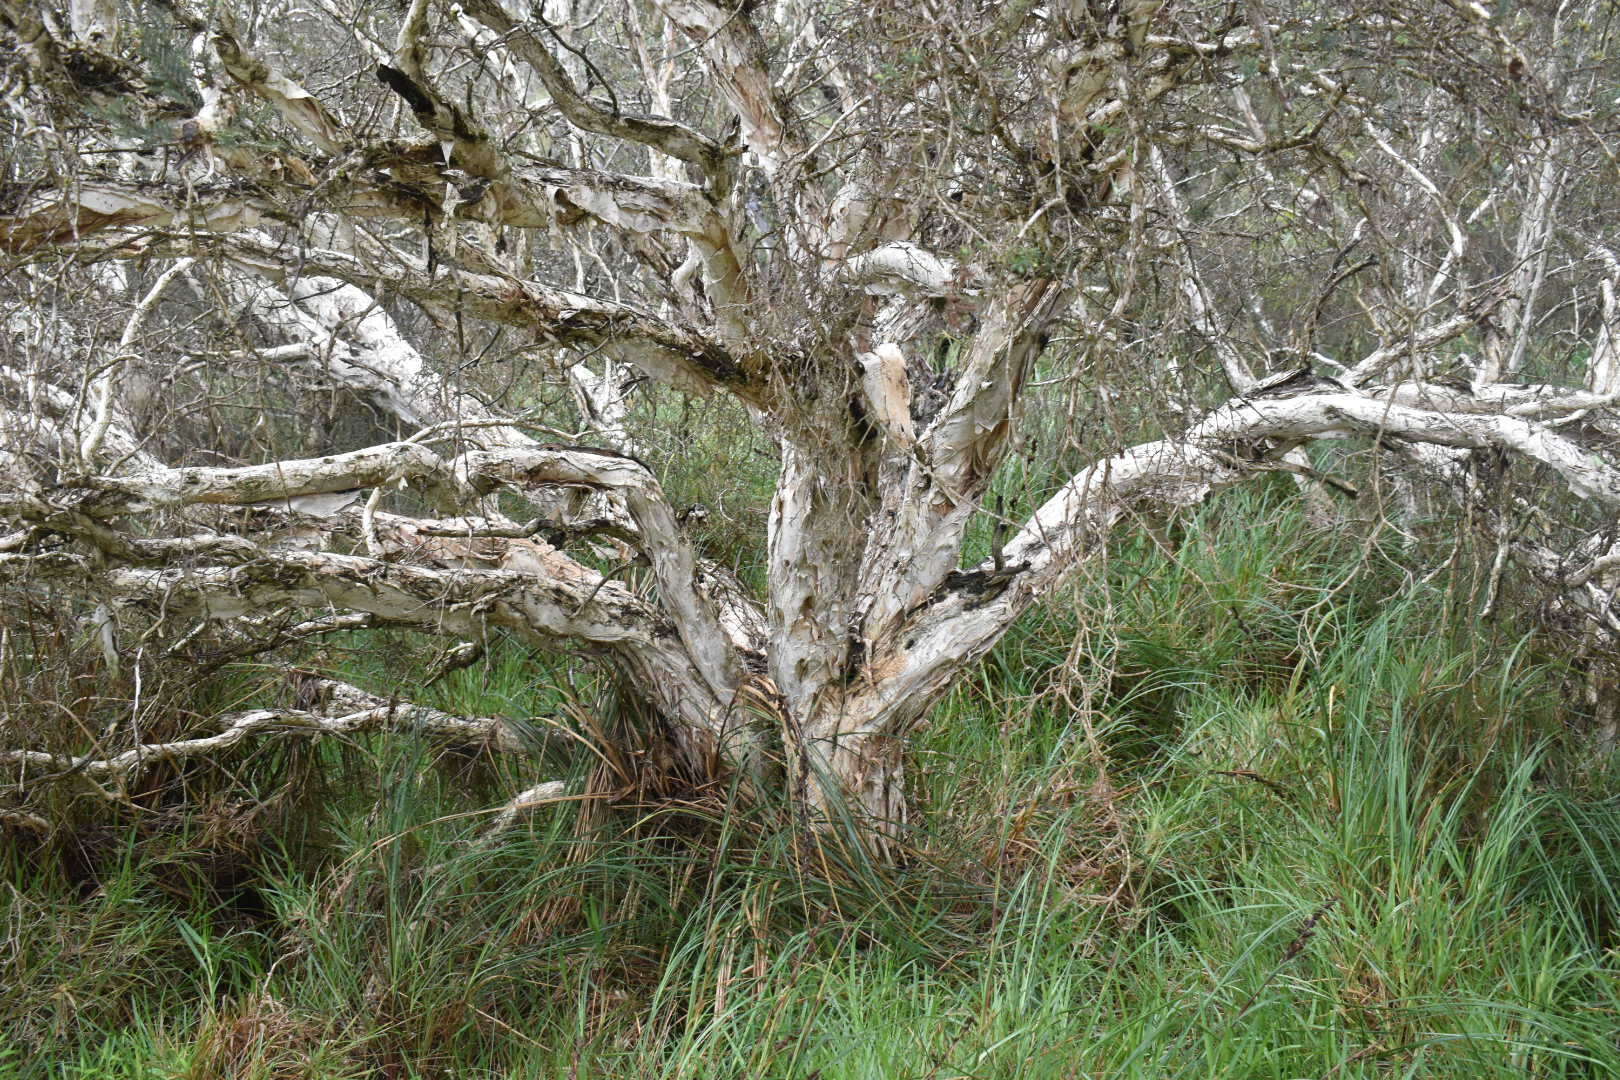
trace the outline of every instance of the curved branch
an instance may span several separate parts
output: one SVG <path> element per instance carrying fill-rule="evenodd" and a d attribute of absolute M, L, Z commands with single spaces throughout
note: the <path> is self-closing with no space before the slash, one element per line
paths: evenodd
<path fill-rule="evenodd" d="M 87 467 L 93 462 L 113 425 L 115 408 L 115 398 L 125 362 L 131 358 L 131 347 L 145 320 L 164 291 L 174 278 L 188 269 L 194 260 L 187 258 L 177 261 L 160 274 L 145 296 L 136 304 L 119 340 L 116 353 L 93 377 L 91 391 L 95 398 L 95 414 L 79 448 L 78 459 Z"/>
<path fill-rule="evenodd" d="M 314 737 L 352 736 L 368 732 L 407 731 L 448 742 L 484 745 L 503 752 L 522 752 L 529 747 L 502 718 L 465 718 L 413 703 L 384 702 L 335 716 L 302 709 L 260 709 L 225 715 L 219 719 L 223 729 L 212 735 L 174 741 L 139 745 L 111 757 L 100 758 L 89 755 L 67 758 L 42 751 L 0 750 L 0 764 L 27 770 L 51 770 L 57 779 L 80 774 L 92 780 L 124 783 L 156 764 L 202 757 L 211 758 L 252 738 L 269 735 L 292 734 Z"/>
<path fill-rule="evenodd" d="M 875 295 L 901 294 L 930 297 L 976 298 L 979 292 L 961 288 L 962 267 L 954 260 L 939 256 L 913 243 L 896 241 L 846 259 L 840 271 L 847 282 Z"/>
<path fill-rule="evenodd" d="M 765 391 L 721 345 L 692 328 L 659 317 L 643 309 L 510 278 L 449 269 L 433 276 L 413 266 L 397 265 L 387 268 L 343 254 L 324 250 L 306 250 L 295 265 L 280 247 L 249 235 L 216 239 L 221 251 L 234 262 L 273 279 L 285 279 L 296 273 L 326 275 L 364 287 L 384 284 L 402 296 L 430 308 L 456 304 L 463 313 L 500 323 L 532 328 L 548 343 L 563 346 L 612 349 L 614 357 L 677 389 L 702 394 L 715 389 L 725 389 L 748 403 L 762 403 Z"/>
<path fill-rule="evenodd" d="M 133 477 L 91 476 L 69 481 L 44 494 L 49 503 L 98 518 L 197 504 L 241 505 L 284 501 L 292 497 L 333 493 L 403 481 L 416 483 L 431 497 L 452 506 L 475 498 L 439 456 L 417 443 L 397 442 L 319 458 L 289 460 L 238 468 L 195 467 L 168 469 Z"/>
<path fill-rule="evenodd" d="M 611 490 L 623 498 L 626 509 L 640 532 L 637 546 L 648 559 L 659 584 L 661 598 L 691 656 L 717 693 L 725 693 L 740 682 L 743 674 L 736 648 L 741 644 L 728 633 L 711 598 L 698 589 L 698 562 L 660 486 L 644 465 L 634 459 L 597 450 L 549 447 L 526 451 L 474 452 L 463 455 L 462 467 L 481 484 L 503 481 L 529 485 L 576 485 Z"/>
<path fill-rule="evenodd" d="M 788 107 L 776 94 L 765 59 L 765 45 L 742 5 L 726 8 L 709 0 L 654 0 L 655 5 L 703 53 L 717 88 L 740 119 L 742 139 L 772 174 L 788 161 L 803 152 L 804 147 Z"/>
<path fill-rule="evenodd" d="M 1548 428 L 1514 416 L 1436 412 L 1348 392 L 1325 392 L 1286 398 L 1237 399 L 1220 408 L 1181 437 L 1142 444 L 1096 463 L 1074 476 L 1004 545 L 1004 568 L 986 565 L 955 575 L 949 584 L 909 611 L 874 651 L 869 667 L 877 675 L 848 706 L 852 715 L 871 717 L 871 733 L 903 731 L 946 686 L 960 664 L 984 654 L 1018 615 L 1053 588 L 1121 517 L 1136 505 L 1189 506 L 1267 468 L 1270 456 L 1304 440 L 1358 436 L 1408 440 L 1414 445 L 1461 448 L 1496 448 L 1525 456 L 1555 471 L 1576 494 L 1610 508 L 1620 508 L 1620 470 Z"/>
<path fill-rule="evenodd" d="M 69 244 L 106 230 L 182 226 L 218 234 L 256 228 L 275 211 L 256 186 L 239 181 L 200 183 L 189 187 L 134 181 L 101 180 L 67 186 L 51 185 L 35 189 L 0 184 L 0 250 L 12 254 L 25 254 L 56 245 Z"/>
<path fill-rule="evenodd" d="M 716 199 L 724 198 L 730 186 L 729 156 L 722 146 L 699 131 L 666 117 L 626 114 L 616 109 L 604 109 L 582 96 L 563 67 L 539 39 L 531 25 L 514 19 L 494 0 L 463 0 L 461 6 L 484 26 L 503 37 L 508 47 L 535 71 L 558 108 L 572 125 L 581 130 L 636 142 L 699 167 L 710 180 Z"/>
<path fill-rule="evenodd" d="M 211 43 L 226 73 L 243 88 L 266 101 L 291 125 L 325 153 L 337 154 L 346 150 L 350 141 L 339 122 L 303 87 L 266 62 L 246 52 L 228 27 L 223 25 L 213 33 Z"/>
<path fill-rule="evenodd" d="M 652 566 L 663 607 L 673 619 L 673 631 L 715 700 L 724 700 L 743 675 L 738 650 L 752 644 L 731 635 L 714 592 L 701 588 L 698 562 L 657 482 L 642 464 L 620 454 L 577 447 L 507 447 L 494 451 L 471 451 L 449 462 L 416 442 L 396 442 L 337 455 L 236 468 L 189 468 L 157 470 L 134 477 L 84 477 L 35 496 L 13 496 L 0 509 L 21 521 L 87 540 L 102 553 L 128 563 L 160 563 L 180 556 L 233 559 L 241 565 L 196 571 L 227 582 L 246 576 L 242 590 L 269 584 L 255 575 L 285 559 L 322 558 L 321 553 L 280 551 L 241 538 L 212 535 L 173 540 L 137 540 L 100 523 L 120 515 L 201 504 L 289 506 L 294 499 L 409 481 L 443 504 L 469 506 L 505 483 L 528 488 L 584 487 L 618 496 L 639 532 L 633 541 Z M 493 544 L 497 566 L 528 571 L 531 587 L 555 590 L 572 583 L 567 617 L 533 611 L 518 620 L 534 632 L 603 643 L 617 639 L 582 629 L 575 623 L 611 583 L 541 542 Z M 476 557 L 472 525 L 464 533 L 468 544 L 454 544 L 452 530 L 407 518 L 389 518 L 389 543 L 377 536 L 377 514 L 367 509 L 362 532 L 378 557 L 391 552 L 442 558 L 452 568 Z M 337 589 L 354 574 L 347 563 L 306 564 L 305 603 L 310 589 Z M 403 600 L 381 608 L 376 594 L 364 602 L 327 595 L 333 603 L 396 620 L 409 621 Z M 631 621 L 645 624 L 655 621 L 652 608 L 642 604 Z M 174 586 L 201 579 L 183 572 Z M 285 586 L 287 577 L 277 570 L 272 582 Z M 507 522 L 489 522 L 505 533 Z M 218 601 L 197 601 L 205 609 Z M 376 572 L 365 575 L 375 586 Z M 251 607 L 226 614 L 247 614 Z"/>

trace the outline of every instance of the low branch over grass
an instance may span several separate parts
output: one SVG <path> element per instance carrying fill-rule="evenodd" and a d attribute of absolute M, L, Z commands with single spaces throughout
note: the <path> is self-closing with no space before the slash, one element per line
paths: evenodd
<path fill-rule="evenodd" d="M 503 753 L 523 753 L 536 751 L 527 730 L 520 732 L 510 721 L 497 717 L 462 717 L 411 702 L 387 701 L 339 680 L 306 677 L 300 681 L 300 694 L 328 699 L 325 709 L 267 708 L 225 714 L 216 720 L 220 729 L 215 734 L 167 742 L 142 744 L 112 756 L 85 755 L 66 757 L 41 751 L 0 750 L 0 764 L 20 770 L 30 785 L 78 777 L 125 786 L 153 765 L 199 758 L 214 760 L 245 742 L 284 737 L 316 738 L 351 737 L 372 732 L 407 733 L 446 743 L 480 747 Z"/>

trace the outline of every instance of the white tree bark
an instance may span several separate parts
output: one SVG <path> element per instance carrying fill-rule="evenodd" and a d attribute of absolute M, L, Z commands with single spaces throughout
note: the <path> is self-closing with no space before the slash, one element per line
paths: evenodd
<path fill-rule="evenodd" d="M 1317 489 L 1307 444 L 1334 439 L 1401 447 L 1402 482 L 1435 486 L 1478 509 L 1457 459 L 1495 453 L 1533 467 L 1582 539 L 1570 560 L 1534 543 L 1502 544 L 1595 633 L 1614 640 L 1612 523 L 1620 506 L 1616 259 L 1604 244 L 1559 224 L 1571 190 L 1598 191 L 1565 157 L 1591 142 L 1575 89 L 1549 94 L 1524 73 L 1526 20 L 1473 7 L 1417 12 L 1401 28 L 1463 51 L 1492 103 L 1509 87 L 1560 134 L 1541 138 L 1414 72 L 1440 50 L 1388 47 L 1389 21 L 1339 20 L 1347 49 L 1402 57 L 1393 71 L 1347 70 L 1308 31 L 1254 12 L 1205 28 L 1210 13 L 1174 2 L 932 9 L 904 30 L 929 46 L 896 50 L 857 39 L 850 27 L 890 31 L 890 12 L 665 0 L 631 14 L 632 48 L 601 48 L 587 12 L 554 23 L 496 0 L 333 18 L 333 54 L 356 53 L 352 77 L 317 78 L 224 19 L 205 29 L 218 78 L 184 119 L 96 4 L 74 4 L 67 31 L 49 6 L 0 0 L 0 27 L 30 76 L 6 88 L 8 106 L 44 134 L 71 108 L 103 125 L 109 97 L 148 126 L 151 147 L 99 130 L 94 154 L 110 163 L 62 182 L 25 151 L 0 191 L 0 255 L 32 274 L 79 261 L 172 259 L 91 371 L 67 345 L 0 361 L 0 581 L 49 583 L 134 617 L 154 611 L 257 627 L 270 608 L 304 612 L 311 634 L 347 619 L 475 638 L 489 628 L 601 658 L 656 715 L 684 769 L 704 781 L 739 772 L 762 787 L 776 759 L 809 818 L 824 822 L 841 804 L 893 831 L 904 821 L 903 740 L 967 666 L 1138 513 L 1188 505 L 1279 467 Z M 179 274 L 207 283 L 276 343 L 251 354 L 352 392 L 400 427 L 398 440 L 291 459 L 176 468 L 178 449 L 119 409 L 119 370 L 165 316 Z M 729 395 L 775 443 L 781 456 L 758 595 L 701 557 L 630 430 L 626 384 L 644 376 L 687 396 Z M 1088 444 L 1089 461 L 969 567 L 963 552 L 1044 382 L 1132 388 L 1119 429 Z M 462 359 L 446 341 L 413 340 L 396 305 L 414 305 L 434 325 L 488 325 L 569 379 L 589 445 L 550 444 L 443 375 Z M 125 775 L 156 754 L 208 753 L 279 725 L 321 732 L 377 722 L 375 707 L 331 717 L 257 712 L 208 737 L 70 763 L 101 778 Z M 1584 369 L 1553 386 L 1509 383 L 1541 321 L 1556 317 Z M 1447 126 L 1471 118 L 1505 147 L 1517 193 L 1482 164 L 1466 183 L 1448 172 Z M 1320 270 L 1224 282 L 1201 243 L 1236 265 L 1236 238 Z M 69 343 L 66 321 L 20 293 L 7 326 Z M 1210 396 L 1183 339 L 1206 345 L 1231 394 Z M 1457 352 L 1487 342 L 1464 387 L 1442 380 Z M 1177 430 L 1150 432 L 1158 395 L 1173 378 Z M 593 538 L 624 558 L 608 571 L 568 547 Z M 1542 36 L 1584 71 L 1564 22 Z M 1316 290 L 1304 330 L 1287 283 Z M 1384 97 L 1424 92 L 1424 119 Z M 1508 236 L 1491 208 L 1523 203 Z M 46 769 L 56 764 L 20 749 L 4 760 Z M 1257 366 L 1281 354 L 1289 366 L 1261 381 Z M 1497 249 L 1513 253 L 1510 269 L 1481 270 Z M 642 100 L 625 71 L 649 73 Z M 416 511 L 382 503 L 404 489 Z"/>

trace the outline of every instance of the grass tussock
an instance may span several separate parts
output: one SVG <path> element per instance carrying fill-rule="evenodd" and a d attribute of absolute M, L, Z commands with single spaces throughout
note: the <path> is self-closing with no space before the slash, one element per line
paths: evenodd
<path fill-rule="evenodd" d="M 155 797 L 68 840 L 7 834 L 0 857 L 0 1077 L 781 1077 L 785 1078 L 1598 1077 L 1620 1071 L 1620 778 L 1582 735 L 1557 654 L 1507 624 L 1473 625 L 1463 589 L 1380 578 L 1365 543 L 1319 534 L 1258 498 L 1226 501 L 1174 535 L 1111 553 L 1106 569 L 1024 622 L 939 709 L 913 749 L 920 826 L 899 866 L 874 865 L 834 843 L 810 850 L 770 805 L 725 812 L 726 799 L 668 786 L 627 799 L 564 801 L 532 815 L 498 845 L 469 845 L 502 795 L 562 769 L 583 780 L 611 763 L 588 748 L 536 762 L 474 759 L 396 741 L 250 751 L 227 764 L 233 785 L 194 773 L 195 790 L 234 793 L 183 816 Z M 579 673 L 496 646 L 488 662 L 436 682 L 429 699 L 456 711 L 533 717 L 586 709 L 599 725 L 623 724 Z M 378 636 L 330 645 L 326 662 L 377 685 L 422 662 L 410 642 Z"/>

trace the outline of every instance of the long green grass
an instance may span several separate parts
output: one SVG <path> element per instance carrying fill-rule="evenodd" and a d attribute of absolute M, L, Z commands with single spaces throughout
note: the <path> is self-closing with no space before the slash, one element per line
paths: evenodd
<path fill-rule="evenodd" d="M 205 816 L 161 832 L 113 831 L 89 871 L 12 844 L 0 867 L 0 1077 L 110 1077 L 1108 1077 L 1608 1077 L 1620 1071 L 1620 782 L 1566 714 L 1557 659 L 1511 626 L 1474 627 L 1442 585 L 1393 582 L 1363 571 L 1367 546 L 1313 531 L 1259 497 L 1212 508 L 1174 538 L 1116 551 L 1105 570 L 1026 620 L 939 709 L 913 746 L 918 828 L 909 858 L 891 867 L 808 850 L 763 807 L 722 814 L 718 803 L 558 804 L 490 848 L 467 846 L 501 796 L 549 769 L 585 773 L 594 759 L 471 763 L 421 745 L 375 742 L 325 750 L 309 768 L 330 774 L 322 801 L 299 806 L 318 826 L 255 833 L 226 876 L 197 869 L 221 847 Z M 544 716 L 557 709 L 571 672 L 498 647 L 487 665 L 448 677 L 432 691 L 446 707 Z M 332 652 L 357 680 L 397 678 L 410 646 Z"/>

